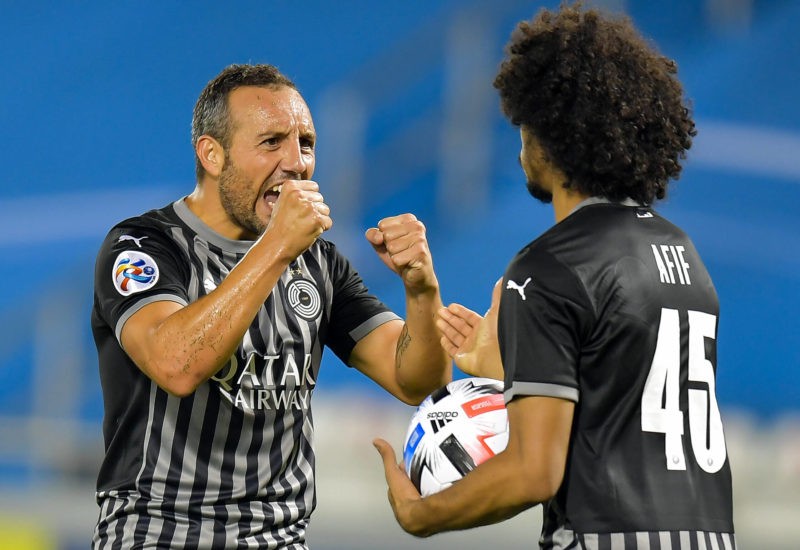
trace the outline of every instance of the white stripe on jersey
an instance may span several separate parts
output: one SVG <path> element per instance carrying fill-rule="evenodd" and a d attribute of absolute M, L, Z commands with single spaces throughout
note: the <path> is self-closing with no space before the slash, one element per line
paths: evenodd
<path fill-rule="evenodd" d="M 727 533 L 723 533 L 722 536 L 724 546 L 725 550 L 733 550 L 734 546 L 734 545 L 731 541 L 731 535 Z"/>
<path fill-rule="evenodd" d="M 609 548 L 613 550 L 690 550 L 694 547 L 700 550 L 736 550 L 735 535 L 727 533 L 717 533 L 698 531 L 675 531 L 620 533 L 586 533 L 578 534 L 571 530 L 561 527 L 552 533 L 549 537 L 543 533 L 540 542 L 540 547 L 549 550 L 570 550 L 574 549 L 589 550 L 597 550 Z"/>
<path fill-rule="evenodd" d="M 584 536 L 584 546 L 586 550 L 599 550 L 599 534 L 588 534 Z"/>

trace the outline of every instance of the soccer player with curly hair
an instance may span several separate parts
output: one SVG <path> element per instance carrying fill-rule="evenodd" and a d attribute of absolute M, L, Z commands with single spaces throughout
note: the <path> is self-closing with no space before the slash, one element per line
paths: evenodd
<path fill-rule="evenodd" d="M 494 291 L 492 305 L 485 318 L 455 303 L 439 311 L 443 346 L 466 373 L 504 379 L 509 425 L 508 447 L 441 492 L 422 499 L 395 460 L 394 452 L 384 440 L 374 442 L 383 458 L 392 508 L 403 529 L 417 536 L 499 522 L 542 502 L 545 515 L 539 547 L 549 549 L 735 549 L 730 468 L 715 387 L 719 300 L 707 270 L 687 234 L 654 211 L 652 204 L 666 195 L 668 183 L 679 176 L 682 162 L 696 132 L 673 61 L 654 51 L 626 18 L 612 18 L 577 5 L 564 5 L 557 11 L 542 10 L 533 20 L 518 24 L 494 83 L 500 94 L 504 114 L 520 129 L 522 147 L 519 158 L 532 196 L 552 204 L 557 224 L 523 248 L 510 263 Z"/>

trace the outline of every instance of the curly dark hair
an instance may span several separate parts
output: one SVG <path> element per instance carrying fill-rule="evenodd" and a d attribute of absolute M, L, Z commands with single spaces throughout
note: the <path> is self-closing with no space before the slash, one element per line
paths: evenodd
<path fill-rule="evenodd" d="M 228 66 L 218 75 L 206 85 L 199 97 L 194 108 L 191 131 L 191 144 L 196 147 L 198 139 L 203 135 L 208 135 L 218 140 L 226 150 L 230 144 L 230 139 L 233 129 L 231 125 L 228 108 L 228 97 L 231 92 L 239 87 L 248 86 L 266 87 L 281 86 L 297 89 L 294 83 L 279 71 L 275 66 L 267 64 L 250 65 L 246 64 L 234 64 Z M 200 161 L 196 158 L 196 174 L 199 181 L 202 177 L 205 171 Z"/>
<path fill-rule="evenodd" d="M 584 10 L 579 3 L 563 6 L 556 12 L 543 9 L 532 20 L 519 23 L 506 47 L 506 56 L 493 83 L 499 92 L 503 111 L 513 124 L 530 130 L 541 143 L 548 157 L 567 177 L 565 188 L 618 201 L 628 197 L 646 204 L 665 197 L 668 180 L 679 177 L 681 165 L 696 133 L 695 126 L 684 100 L 675 62 L 659 54 L 639 35 L 627 17 L 613 18 L 592 10 Z"/>

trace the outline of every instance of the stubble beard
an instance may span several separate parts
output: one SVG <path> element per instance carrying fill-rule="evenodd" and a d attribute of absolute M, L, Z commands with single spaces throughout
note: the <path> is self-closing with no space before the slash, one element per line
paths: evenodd
<path fill-rule="evenodd" d="M 256 215 L 254 208 L 254 201 L 249 198 L 250 185 L 230 159 L 228 158 L 221 172 L 218 185 L 221 203 L 228 217 L 232 222 L 254 235 L 260 235 L 265 231 L 267 224 Z"/>
<path fill-rule="evenodd" d="M 537 182 L 533 180 L 529 179 L 526 182 L 526 186 L 528 191 L 530 195 L 544 204 L 548 204 L 552 203 L 553 197 L 552 193 L 544 188 Z"/>

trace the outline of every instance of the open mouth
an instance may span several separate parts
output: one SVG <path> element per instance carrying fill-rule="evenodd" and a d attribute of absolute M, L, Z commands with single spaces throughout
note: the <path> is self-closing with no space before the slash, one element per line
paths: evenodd
<path fill-rule="evenodd" d="M 265 200 L 270 206 L 274 206 L 275 202 L 277 202 L 279 196 L 283 185 L 278 185 L 269 189 L 265 192 L 263 196 Z"/>

